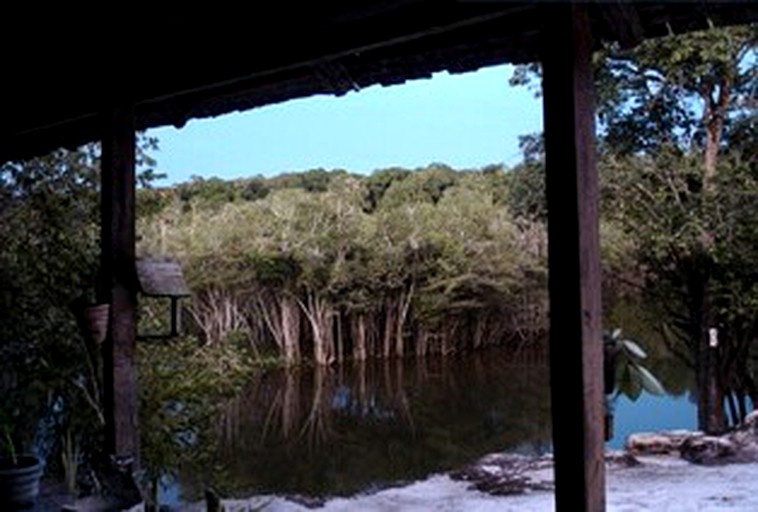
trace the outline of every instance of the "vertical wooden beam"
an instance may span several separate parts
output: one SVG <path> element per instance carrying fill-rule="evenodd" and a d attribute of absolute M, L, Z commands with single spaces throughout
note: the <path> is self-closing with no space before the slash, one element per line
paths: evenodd
<path fill-rule="evenodd" d="M 545 134 L 547 180 L 549 260 L 551 396 L 556 488 L 556 507 L 559 512 L 605 511 L 604 439 L 603 430 L 603 362 L 601 312 L 601 272 L 599 251 L 598 182 L 594 150 L 594 91 L 591 64 L 592 44 L 591 27 L 586 4 L 554 3 L 548 7 L 543 59 L 544 125 Z"/>
<path fill-rule="evenodd" d="M 102 298 L 111 305 L 108 333 L 104 346 L 104 381 L 106 424 L 106 442 L 109 453 L 120 456 L 131 456 L 137 464 L 139 452 L 137 413 L 138 407 L 136 360 L 136 312 L 137 284 L 135 262 L 135 137 L 133 108 L 128 105 L 122 105 L 104 112 L 102 120 L 101 206 L 101 246 Z"/>

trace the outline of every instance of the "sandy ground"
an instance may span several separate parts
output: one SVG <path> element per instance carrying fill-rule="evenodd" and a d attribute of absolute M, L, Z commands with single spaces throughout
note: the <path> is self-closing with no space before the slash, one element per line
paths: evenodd
<path fill-rule="evenodd" d="M 628 468 L 614 467 L 607 472 L 607 502 L 609 511 L 624 512 L 654 511 L 658 512 L 721 511 L 758 511 L 758 464 L 737 464 L 721 466 L 698 466 L 674 457 L 641 457 L 642 465 Z M 447 475 L 435 475 L 425 480 L 401 487 L 388 489 L 372 494 L 346 498 L 337 498 L 327 501 L 324 507 L 316 509 L 325 512 L 351 512 L 355 511 L 378 512 L 402 511 L 415 512 L 429 511 L 442 512 L 465 511 L 479 512 L 510 511 L 554 511 L 554 497 L 552 492 L 532 492 L 527 495 L 499 497 L 469 489 L 469 483 L 451 480 Z M 242 501 L 224 500 L 226 512 L 263 510 L 269 512 L 302 512 L 314 510 L 280 497 L 261 496 Z M 192 506 L 189 510 L 202 510 Z"/>

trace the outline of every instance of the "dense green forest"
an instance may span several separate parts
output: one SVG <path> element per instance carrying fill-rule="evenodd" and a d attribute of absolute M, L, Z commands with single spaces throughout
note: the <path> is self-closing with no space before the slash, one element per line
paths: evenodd
<path fill-rule="evenodd" d="M 233 340 L 261 353 L 278 355 L 286 364 L 298 364 L 303 357 L 322 365 L 352 359 L 449 352 L 532 337 L 545 331 L 545 235 L 538 222 L 512 213 L 508 207 L 509 180 L 519 179 L 520 171 L 510 175 L 497 166 L 481 171 L 456 171 L 438 163 L 420 170 L 386 169 L 365 177 L 338 171 L 316 170 L 269 179 L 259 178 L 231 182 L 198 179 L 169 190 L 142 190 L 141 200 L 152 203 L 151 212 L 140 219 L 140 255 L 180 259 L 194 295 L 188 309 L 199 337 L 205 345 L 218 345 Z"/>
<path fill-rule="evenodd" d="M 293 367 L 306 361 L 325 366 L 345 361 L 455 353 L 498 344 L 524 345 L 542 339 L 547 329 L 546 213 L 542 138 L 536 133 L 522 137 L 523 161 L 512 168 L 454 169 L 438 162 L 421 169 L 383 168 L 365 177 L 345 170 L 315 170 L 231 181 L 198 178 L 167 188 L 152 188 L 159 166 L 151 159 L 157 141 L 139 138 L 138 254 L 180 260 L 193 295 L 184 305 L 188 336 L 162 346 L 140 346 L 144 430 L 154 433 L 181 418 L 164 405 L 183 393 L 187 406 L 213 403 L 216 391 L 228 392 L 253 364 L 272 361 Z M 700 428 L 716 432 L 742 417 L 758 399 L 753 358 L 758 334 L 758 82 L 755 26 L 715 30 L 649 41 L 630 51 L 609 47 L 596 55 L 604 308 L 626 297 L 638 298 L 659 314 L 655 323 L 668 347 L 695 370 L 701 391 Z M 0 408 L 0 427 L 20 445 L 38 436 L 39 417 L 45 417 L 70 467 L 77 439 L 97 445 L 102 422 L 98 351 L 82 339 L 70 306 L 94 300 L 97 289 L 99 147 L 91 145 L 75 150 L 62 150 L 25 162 L 9 162 L 0 167 L 0 385 L 5 400 Z M 142 300 L 141 330 L 157 329 L 166 316 L 161 304 Z M 539 65 L 518 67 L 510 82 L 518 86 L 539 84 Z M 711 346 L 712 330 L 717 329 L 718 347 Z M 176 442 L 167 428 L 164 444 Z M 197 389 L 210 392 L 200 399 Z"/>

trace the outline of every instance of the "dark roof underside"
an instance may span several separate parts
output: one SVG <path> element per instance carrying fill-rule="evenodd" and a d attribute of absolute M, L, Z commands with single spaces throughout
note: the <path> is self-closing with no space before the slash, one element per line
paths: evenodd
<path fill-rule="evenodd" d="M 119 100 L 135 102 L 138 129 L 167 125 L 182 126 L 188 119 L 208 117 L 317 94 L 339 95 L 376 84 L 389 85 L 432 75 L 435 71 L 465 72 L 500 63 L 522 63 L 538 60 L 542 46 L 549 52 L 550 39 L 542 36 L 543 22 L 555 6 L 545 2 L 522 3 L 505 0 L 335 0 L 328 2 L 250 2 L 245 11 L 216 13 L 183 11 L 178 16 L 126 13 L 95 24 L 76 14 L 44 22 L 36 18 L 5 16 L 6 25 L 24 34 L 24 38 L 3 31 L 3 75 L 0 104 L 0 162 L 40 154 L 60 146 L 71 147 L 99 138 L 98 112 Z M 758 20 L 758 4 L 713 2 L 630 3 L 622 1 L 590 2 L 594 31 L 601 39 L 629 45 L 651 37 Z"/>

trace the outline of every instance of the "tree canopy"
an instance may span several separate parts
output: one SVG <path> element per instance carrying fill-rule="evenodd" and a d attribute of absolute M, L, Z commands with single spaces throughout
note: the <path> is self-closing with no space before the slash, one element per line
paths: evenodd
<path fill-rule="evenodd" d="M 728 403 L 734 422 L 746 414 L 745 394 L 758 399 L 748 356 L 755 339 L 758 311 L 755 307 L 756 246 L 755 207 L 758 203 L 755 128 L 758 105 L 758 25 L 716 29 L 649 40 L 628 51 L 610 45 L 595 55 L 603 200 L 606 220 L 622 231 L 633 251 L 635 265 L 647 282 L 646 292 L 675 318 L 668 328 L 686 348 L 681 355 L 695 367 L 700 389 L 700 427 L 713 433 L 725 429 L 727 421 L 722 404 Z M 540 74 L 538 65 L 517 68 L 511 83 L 529 85 Z M 716 329 L 721 342 L 715 350 L 710 344 L 712 329 Z"/>

